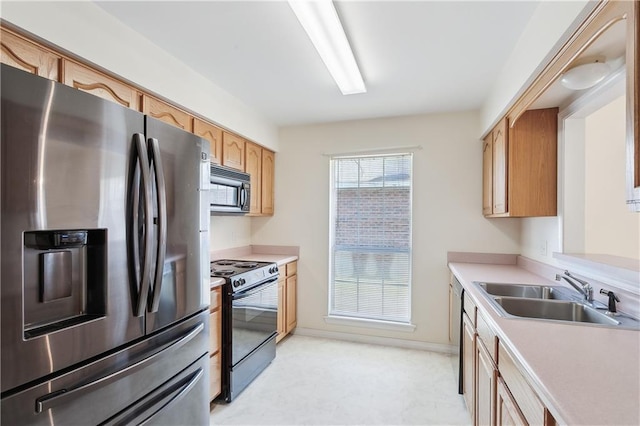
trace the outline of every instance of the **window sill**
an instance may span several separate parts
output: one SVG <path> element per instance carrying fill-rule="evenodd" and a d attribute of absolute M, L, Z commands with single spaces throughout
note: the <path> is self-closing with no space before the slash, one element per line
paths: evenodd
<path fill-rule="evenodd" d="M 369 319 L 338 316 L 325 316 L 324 319 L 327 324 L 367 328 L 373 328 L 377 329 L 410 332 L 414 332 L 416 327 L 414 324 L 408 323 L 401 323 L 386 321 Z"/>

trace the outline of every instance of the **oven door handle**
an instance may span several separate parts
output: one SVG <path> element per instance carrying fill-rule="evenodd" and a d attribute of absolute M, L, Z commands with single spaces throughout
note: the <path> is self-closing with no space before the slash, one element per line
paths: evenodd
<path fill-rule="evenodd" d="M 245 298 L 257 293 L 262 292 L 267 285 L 272 285 L 278 281 L 277 277 L 270 280 L 257 285 L 243 292 L 240 292 L 233 294 L 233 300 L 237 300 Z"/>

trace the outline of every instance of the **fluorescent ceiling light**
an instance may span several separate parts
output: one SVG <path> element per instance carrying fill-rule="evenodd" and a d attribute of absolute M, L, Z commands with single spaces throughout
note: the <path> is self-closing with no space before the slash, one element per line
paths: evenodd
<path fill-rule="evenodd" d="M 342 26 L 332 1 L 328 0 L 289 0 L 289 4 L 317 50 L 343 95 L 362 93 L 366 92 L 366 88 Z"/>

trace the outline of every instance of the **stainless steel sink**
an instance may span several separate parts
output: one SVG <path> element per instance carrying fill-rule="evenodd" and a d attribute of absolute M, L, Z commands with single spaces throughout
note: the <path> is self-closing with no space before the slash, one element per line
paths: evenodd
<path fill-rule="evenodd" d="M 477 284 L 487 293 L 494 296 L 502 296 L 522 298 L 543 299 L 551 299 L 570 300 L 580 296 L 577 293 L 560 286 L 531 285 L 525 284 L 513 284 L 491 283 L 481 283 Z"/>
<path fill-rule="evenodd" d="M 496 297 L 495 301 L 499 305 L 509 314 L 520 317 L 565 321 L 601 324 L 605 324 L 617 326 L 621 323 L 615 319 L 600 312 L 582 303 L 569 301 L 516 298 L 504 297 Z"/>
<path fill-rule="evenodd" d="M 561 321 L 570 323 L 640 330 L 640 322 L 636 319 L 623 314 L 614 317 L 606 314 L 598 306 L 607 307 L 599 302 L 590 306 L 583 300 L 581 295 L 570 289 L 559 286 L 551 286 L 530 284 L 477 282 L 476 284 L 482 289 L 485 295 L 501 316 L 511 318 L 531 319 L 549 321 Z"/>

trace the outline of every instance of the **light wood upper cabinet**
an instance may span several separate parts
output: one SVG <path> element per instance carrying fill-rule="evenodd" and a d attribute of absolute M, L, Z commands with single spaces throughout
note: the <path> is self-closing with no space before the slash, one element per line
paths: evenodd
<path fill-rule="evenodd" d="M 261 193 L 262 181 L 262 153 L 263 149 L 259 146 L 249 142 L 245 142 L 245 172 L 250 173 L 250 182 L 251 186 L 250 199 L 250 214 L 258 215 L 262 213 Z"/>
<path fill-rule="evenodd" d="M 143 108 L 142 112 L 152 117 L 174 126 L 190 132 L 192 131 L 193 121 L 192 116 L 181 110 L 165 102 L 145 94 L 143 97 Z"/>
<path fill-rule="evenodd" d="M 483 149 L 483 215 L 489 215 L 493 213 L 493 132 L 491 132 L 484 138 Z"/>
<path fill-rule="evenodd" d="M 492 173 L 493 192 L 492 196 L 493 206 L 493 214 L 503 213 L 507 212 L 507 190 L 508 184 L 507 153 L 508 149 L 507 144 L 507 122 L 504 118 L 493 131 L 492 156 L 493 160 Z"/>
<path fill-rule="evenodd" d="M 34 74 L 59 82 L 60 57 L 47 49 L 24 39 L 3 28 L 0 32 L 0 62 L 25 71 Z"/>
<path fill-rule="evenodd" d="M 261 206 L 263 215 L 274 215 L 274 195 L 275 163 L 275 153 L 264 148 L 262 151 L 262 178 L 261 191 L 262 197 Z"/>
<path fill-rule="evenodd" d="M 208 140 L 210 144 L 210 161 L 220 165 L 222 158 L 222 129 L 202 120 L 194 117 L 194 134 Z"/>
<path fill-rule="evenodd" d="M 245 140 L 237 135 L 224 131 L 223 132 L 222 164 L 222 165 L 244 171 L 245 169 Z"/>
<path fill-rule="evenodd" d="M 490 134 L 492 138 L 492 211 L 488 212 L 488 207 L 485 203 L 487 196 L 483 195 L 483 214 L 490 217 L 518 217 L 555 216 L 557 212 L 557 107 L 526 111 L 512 128 L 507 127 L 507 120 L 503 119 Z M 486 167 L 487 159 L 483 157 L 483 163 Z M 483 175 L 489 174 L 485 167 Z"/>
<path fill-rule="evenodd" d="M 117 103 L 123 106 L 139 111 L 140 96 L 136 89 L 128 85 L 89 68 L 69 60 L 63 60 L 63 83 L 74 88 Z"/>

